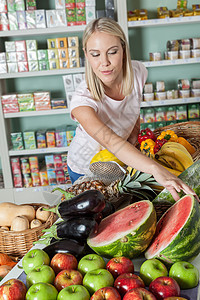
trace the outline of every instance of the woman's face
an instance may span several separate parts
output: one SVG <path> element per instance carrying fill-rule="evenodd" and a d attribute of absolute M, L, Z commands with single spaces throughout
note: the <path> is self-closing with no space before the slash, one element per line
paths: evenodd
<path fill-rule="evenodd" d="M 87 42 L 85 54 L 88 61 L 97 77 L 99 77 L 105 86 L 111 87 L 115 84 L 120 84 L 122 80 L 123 70 L 122 72 L 123 58 L 123 49 L 119 38 L 109 34 L 101 32 L 95 32 L 90 37 Z"/>

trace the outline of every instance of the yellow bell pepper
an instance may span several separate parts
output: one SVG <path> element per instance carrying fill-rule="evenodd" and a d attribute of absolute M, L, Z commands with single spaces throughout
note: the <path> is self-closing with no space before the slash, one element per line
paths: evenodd
<path fill-rule="evenodd" d="M 162 139 L 165 139 L 172 142 L 177 142 L 178 138 L 178 137 L 173 130 L 165 130 L 167 131 L 162 131 L 161 134 L 156 138 L 160 140 Z"/>
<path fill-rule="evenodd" d="M 141 152 L 142 152 L 146 155 L 150 157 L 154 157 L 154 150 L 155 142 L 151 139 L 147 139 L 143 141 L 142 142 L 140 146 L 140 148 Z"/>

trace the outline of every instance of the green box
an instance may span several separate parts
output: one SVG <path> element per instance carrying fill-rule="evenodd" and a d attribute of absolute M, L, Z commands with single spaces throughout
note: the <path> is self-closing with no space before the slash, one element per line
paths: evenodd
<path fill-rule="evenodd" d="M 196 119 L 197 117 L 197 120 L 200 116 L 200 107 L 199 103 L 194 103 L 196 104 L 188 104 L 188 119 Z"/>
<path fill-rule="evenodd" d="M 176 110 L 177 120 L 187 120 L 187 105 L 178 105 L 180 106 L 176 106 Z"/>
<path fill-rule="evenodd" d="M 49 61 L 45 60 L 40 60 L 42 61 L 38 61 L 39 65 L 39 71 L 49 70 Z"/>

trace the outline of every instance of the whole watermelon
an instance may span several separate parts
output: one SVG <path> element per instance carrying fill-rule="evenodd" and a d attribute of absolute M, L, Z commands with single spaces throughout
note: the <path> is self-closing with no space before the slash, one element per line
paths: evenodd
<path fill-rule="evenodd" d="M 195 191 L 199 198 L 200 198 L 200 160 L 198 160 L 185 170 L 178 176 L 182 181 L 188 185 Z M 163 189 L 153 201 L 153 203 L 169 202 L 173 204 L 175 201 L 172 196 L 170 192 L 165 188 L 166 189 Z M 180 192 L 179 195 L 181 197 L 183 196 L 183 192 Z"/>
<path fill-rule="evenodd" d="M 145 252 L 145 256 L 147 259 L 156 258 L 165 262 L 171 264 L 178 261 L 192 261 L 200 252 L 200 206 L 198 201 L 191 195 L 186 195 L 180 199 L 166 211 L 157 224 L 156 232 L 152 241 L 149 247 Z"/>
<path fill-rule="evenodd" d="M 147 200 L 136 202 L 110 215 L 101 221 L 97 233 L 90 236 L 87 241 L 89 246 L 98 254 L 108 258 L 113 257 L 121 256 L 125 256 L 130 258 L 134 258 L 140 255 L 148 246 L 155 232 L 156 228 L 156 213 L 153 204 Z"/>

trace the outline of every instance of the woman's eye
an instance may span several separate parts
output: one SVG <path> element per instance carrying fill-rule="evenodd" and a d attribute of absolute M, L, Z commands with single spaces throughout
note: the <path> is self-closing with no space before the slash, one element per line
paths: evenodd
<path fill-rule="evenodd" d="M 92 57 L 98 57 L 100 55 L 97 53 L 91 53 Z"/>
<path fill-rule="evenodd" d="M 117 53 L 117 50 L 114 50 L 107 53 L 110 55 L 113 55 Z"/>

